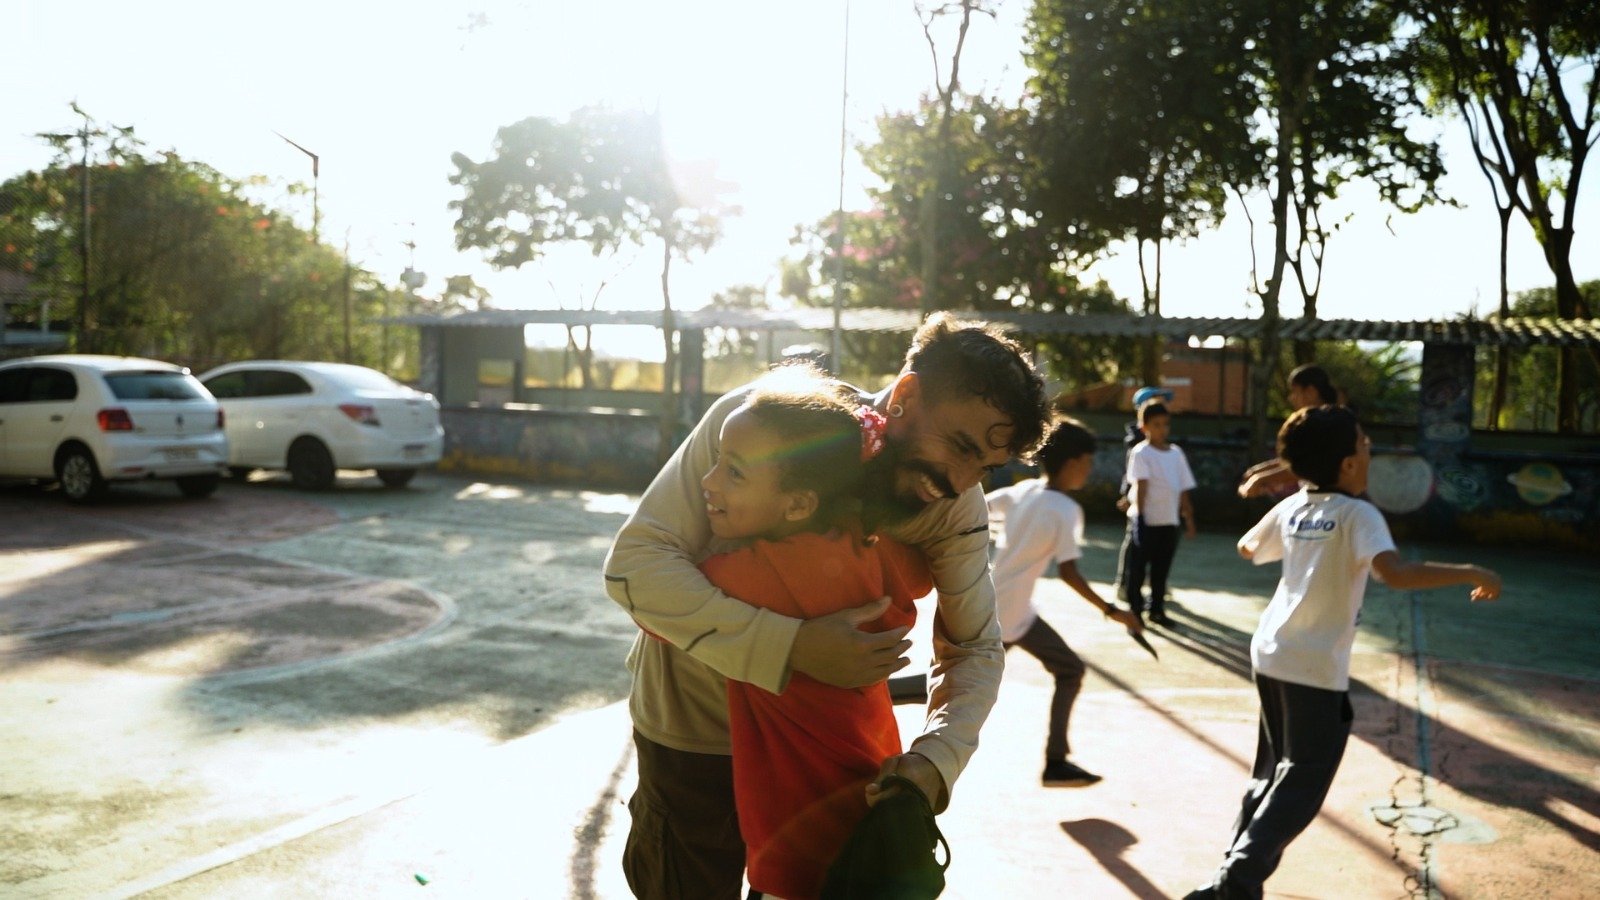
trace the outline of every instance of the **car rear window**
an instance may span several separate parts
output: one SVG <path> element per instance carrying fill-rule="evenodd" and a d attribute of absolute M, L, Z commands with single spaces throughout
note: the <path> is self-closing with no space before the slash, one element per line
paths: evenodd
<path fill-rule="evenodd" d="M 128 372 L 108 373 L 104 377 L 114 396 L 120 400 L 185 400 L 206 399 L 204 389 L 191 377 L 180 372 L 159 371 L 141 372 Z"/>
<path fill-rule="evenodd" d="M 395 390 L 403 388 L 397 381 L 378 371 L 357 366 L 342 366 L 335 369 L 330 369 L 327 373 L 345 386 L 360 390 Z"/>

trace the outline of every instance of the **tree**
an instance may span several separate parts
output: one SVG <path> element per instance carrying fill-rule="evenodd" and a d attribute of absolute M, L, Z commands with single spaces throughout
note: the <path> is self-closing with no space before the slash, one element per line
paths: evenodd
<path fill-rule="evenodd" d="M 10 177 L 0 187 L 0 267 L 31 274 L 53 309 L 67 313 L 75 323 L 74 350 L 145 355 L 175 360 L 197 368 L 241 358 L 337 359 L 343 355 L 343 296 L 335 298 L 333 288 L 344 283 L 346 261 L 330 248 L 314 244 L 286 215 L 248 199 L 259 179 L 235 180 L 173 151 L 150 153 L 128 127 L 101 127 L 86 117 L 89 150 L 72 146 L 73 135 L 47 135 L 58 154 L 47 168 Z M 363 322 L 378 315 L 389 291 L 367 272 L 355 272 L 351 290 L 361 325 L 352 336 L 361 356 L 376 362 L 376 329 Z M 90 185 L 88 216 L 84 215 L 81 190 Z"/>
<path fill-rule="evenodd" d="M 946 220 L 945 208 L 951 200 L 952 161 L 949 147 L 960 87 L 960 65 L 966 39 L 975 13 L 994 17 L 995 13 L 979 0 L 951 0 L 929 6 L 918 2 L 916 10 L 932 61 L 936 100 L 924 100 L 922 107 L 927 114 L 920 128 L 924 135 L 926 164 L 918 170 L 918 231 L 921 249 L 919 261 L 921 292 L 918 306 L 923 315 L 950 306 L 941 292 L 941 257 L 945 248 L 940 229 Z M 951 51 L 948 80 L 943 79 L 934 27 L 938 19 L 959 16 L 954 47 Z"/>
<path fill-rule="evenodd" d="M 458 249 L 482 249 L 493 266 L 515 268 L 539 258 L 549 244 L 572 242 L 586 244 L 596 256 L 659 239 L 662 249 L 661 279 L 665 354 L 660 452 L 663 460 L 673 447 L 676 425 L 674 321 L 670 290 L 671 261 L 711 247 L 720 237 L 722 216 L 733 212 L 718 201 L 718 186 L 710 173 L 676 165 L 667 157 L 656 115 L 589 107 L 577 111 L 565 122 L 534 116 L 498 129 L 492 157 L 478 163 L 459 152 L 451 156 L 456 169 L 449 179 L 464 195 L 450 204 L 459 214 L 455 225 Z"/>
<path fill-rule="evenodd" d="M 1030 147 L 1042 170 L 1041 217 L 1049 229 L 1063 235 L 1091 233 L 1133 242 L 1139 263 L 1144 315 L 1161 314 L 1161 259 L 1164 242 L 1191 237 L 1223 218 L 1227 185 L 1239 183 L 1258 167 L 1240 80 L 1239 61 L 1228 35 L 1233 23 L 1211 3 L 1130 3 L 1107 0 L 1059 0 L 1038 4 L 1029 22 L 1026 54 L 1033 72 L 1029 87 L 1037 106 Z M 1160 340 L 1149 340 L 1142 355 L 1141 381 L 1159 384 Z"/>
<path fill-rule="evenodd" d="M 1484 425 L 1494 429 L 1549 430 L 1560 425 L 1561 404 L 1558 389 L 1563 374 L 1557 364 L 1561 347 L 1527 347 L 1512 355 L 1506 374 L 1506 393 L 1504 401 L 1497 406 L 1491 403 L 1484 411 Z M 1575 385 L 1575 426 L 1580 433 L 1600 432 L 1600 366 L 1592 356 L 1579 355 L 1571 360 L 1575 371 L 1570 373 Z M 1544 287 L 1519 293 L 1508 304 L 1505 315 L 1516 318 L 1557 318 L 1559 303 L 1555 287 Z M 1479 389 L 1486 392 L 1492 389 L 1496 377 L 1487 364 L 1492 351 L 1487 348 L 1478 348 Z M 1584 302 L 1592 308 L 1600 304 L 1600 280 L 1579 283 L 1578 288 Z"/>
<path fill-rule="evenodd" d="M 1588 154 L 1598 138 L 1596 112 L 1600 105 L 1600 5 L 1582 2 L 1503 3 L 1498 0 L 1406 0 L 1400 5 L 1420 26 L 1416 46 L 1418 76 L 1435 109 L 1454 109 L 1468 125 L 1478 162 L 1495 193 L 1501 231 L 1501 316 L 1509 312 L 1504 270 L 1509 219 L 1513 209 L 1529 222 L 1555 278 L 1555 315 L 1567 319 L 1592 316 L 1592 307 L 1577 283 L 1571 263 L 1578 193 Z M 1570 433 L 1578 426 L 1577 353 L 1567 348 L 1560 353 L 1557 385 L 1559 430 Z M 1509 357 L 1497 358 L 1491 422 L 1499 421 L 1499 406 L 1504 403 Z"/>
<path fill-rule="evenodd" d="M 1205 27 L 1165 28 L 1166 53 L 1219 60 L 1224 69 L 1199 81 L 1205 101 L 1191 95 L 1180 107 L 1145 110 L 1133 122 L 1160 125 L 1152 136 L 1143 129 L 1106 135 L 1108 153 L 1129 155 L 1138 160 L 1160 160 L 1154 150 L 1172 137 L 1163 121 L 1186 115 L 1197 102 L 1205 109 L 1230 110 L 1248 130 L 1253 167 L 1230 184 L 1248 213 L 1250 196 L 1264 194 L 1269 211 L 1273 245 L 1264 282 L 1255 263 L 1252 221 L 1252 279 L 1265 327 L 1253 373 L 1252 444 L 1261 453 L 1268 440 L 1267 400 L 1278 360 L 1280 308 L 1285 282 L 1292 276 L 1304 302 L 1304 316 L 1315 317 L 1328 238 L 1339 225 L 1323 221 L 1323 208 L 1348 181 L 1372 182 L 1383 199 L 1407 211 L 1435 198 L 1434 184 L 1442 170 L 1436 147 L 1407 133 L 1407 116 L 1418 107 L 1401 54 L 1393 9 L 1376 0 L 1236 0 L 1211 4 L 1191 0 L 1131 0 L 1122 8 L 1131 28 L 1146 20 L 1170 24 L 1211 20 Z M 1065 19 L 1077 7 L 1046 1 L 1035 12 Z M 1151 93 L 1145 103 L 1177 103 L 1182 92 Z M 1041 55 L 1033 65 L 1066 65 L 1060 56 Z M 1308 346 L 1297 349 L 1297 356 L 1311 353 Z"/>

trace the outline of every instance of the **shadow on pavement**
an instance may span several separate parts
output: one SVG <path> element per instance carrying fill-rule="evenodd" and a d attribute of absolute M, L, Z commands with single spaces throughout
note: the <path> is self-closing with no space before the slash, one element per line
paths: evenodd
<path fill-rule="evenodd" d="M 1120 825 L 1101 819 L 1085 819 L 1061 822 L 1060 826 L 1063 831 L 1090 853 L 1099 864 L 1128 890 L 1129 894 L 1142 900 L 1163 900 L 1167 896 L 1121 856 L 1137 842 L 1137 838 Z"/>

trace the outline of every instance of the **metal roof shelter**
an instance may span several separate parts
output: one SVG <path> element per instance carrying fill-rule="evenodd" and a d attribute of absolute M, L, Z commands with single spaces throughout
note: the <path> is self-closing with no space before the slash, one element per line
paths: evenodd
<path fill-rule="evenodd" d="M 1284 340 L 1419 342 L 1436 345 L 1529 347 L 1538 346 L 1600 347 L 1600 319 L 1513 318 L 1504 320 L 1392 321 L 1333 319 L 1281 319 L 1278 334 Z M 1264 328 L 1260 318 L 1130 316 L 1117 314 L 951 311 L 964 319 L 988 322 L 1031 336 L 1060 335 L 1184 339 L 1191 337 L 1260 338 Z M 527 310 L 493 309 L 445 315 L 420 314 L 390 318 L 389 323 L 442 328 L 500 328 L 539 324 L 573 326 L 640 325 L 661 328 L 661 310 Z M 832 309 L 801 308 L 792 310 L 704 309 L 673 312 L 674 326 L 679 330 L 720 328 L 830 331 L 833 327 Z M 914 331 L 921 319 L 915 310 L 859 308 L 842 311 L 841 330 L 852 332 L 901 333 Z"/>

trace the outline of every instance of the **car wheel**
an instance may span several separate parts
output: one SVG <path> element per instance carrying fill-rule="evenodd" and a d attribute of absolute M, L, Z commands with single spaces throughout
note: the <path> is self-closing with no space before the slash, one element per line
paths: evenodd
<path fill-rule="evenodd" d="M 332 487 L 336 473 L 334 462 L 326 446 L 314 438 L 300 438 L 289 448 L 287 462 L 292 481 L 299 489 L 319 491 Z"/>
<path fill-rule="evenodd" d="M 183 495 L 190 498 L 203 498 L 211 495 L 218 489 L 221 479 L 220 475 L 209 474 L 205 475 L 186 476 L 176 478 L 175 482 Z"/>
<path fill-rule="evenodd" d="M 62 451 L 57 461 L 56 471 L 63 493 L 69 501 L 76 503 L 90 502 L 104 496 L 107 487 L 89 450 L 81 446 L 73 446 Z"/>
<path fill-rule="evenodd" d="M 379 469 L 376 474 L 382 483 L 388 488 L 400 488 L 406 486 L 413 478 L 416 473 L 417 469 Z"/>
<path fill-rule="evenodd" d="M 243 482 L 248 480 L 250 476 L 254 473 L 255 469 L 248 467 L 234 466 L 229 468 L 229 477 L 234 480 L 239 482 Z"/>

